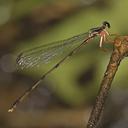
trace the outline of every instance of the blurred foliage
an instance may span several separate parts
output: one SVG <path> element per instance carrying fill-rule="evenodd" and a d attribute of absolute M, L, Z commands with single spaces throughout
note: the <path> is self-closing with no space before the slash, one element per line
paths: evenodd
<path fill-rule="evenodd" d="M 50 75 L 47 79 L 51 80 L 53 85 L 54 91 L 58 91 L 57 92 L 61 98 L 65 99 L 69 104 L 73 103 L 74 104 L 78 104 L 78 102 L 84 102 L 85 98 L 91 97 L 89 95 L 95 95 L 97 91 L 95 85 L 99 85 L 98 84 L 102 77 L 103 72 L 107 64 L 108 59 L 106 58 L 109 58 L 108 53 L 105 54 L 100 51 L 95 51 L 98 47 L 98 45 L 93 44 L 97 47 L 93 47 L 89 49 L 89 46 L 86 46 L 85 51 L 77 53 L 74 58 L 73 56 L 70 61 L 66 62 L 66 64 L 65 64 L 56 71 Z M 104 20 L 108 20 L 111 24 L 111 28 L 110 33 L 117 33 L 122 34 L 123 26 L 125 30 L 125 26 L 126 25 L 122 25 L 120 20 L 122 19 L 121 16 L 126 18 L 123 20 L 123 24 L 127 23 L 127 20 L 124 13 L 122 16 L 122 10 L 120 6 L 124 7 L 126 5 L 124 0 L 124 2 L 120 1 L 114 3 L 114 2 L 115 1 L 111 2 L 108 1 L 108 7 L 104 8 L 102 7 L 100 10 L 100 6 L 98 9 L 94 7 L 89 7 L 91 8 L 81 10 L 80 12 L 76 14 L 69 17 L 68 19 L 64 20 L 58 24 L 53 26 L 49 30 L 35 38 L 29 41 L 30 42 L 26 41 L 24 46 L 22 42 L 22 48 L 20 45 L 20 49 L 28 49 L 28 48 L 40 45 L 44 42 L 45 43 L 63 39 L 70 37 L 73 35 L 83 32 L 86 32 L 89 28 L 94 27 L 98 25 Z M 85 87 L 86 85 L 88 87 L 84 89 L 79 87 L 77 82 L 74 83 L 75 79 L 81 70 L 82 72 L 83 68 L 86 71 L 90 66 L 95 64 L 96 71 L 95 72 L 95 79 L 94 77 L 92 82 L 87 85 L 89 83 L 85 83 Z M 40 67 L 38 71 L 37 68 L 30 71 L 30 74 L 41 76 L 43 71 L 47 71 L 50 67 L 51 65 L 49 66 L 42 66 L 42 68 Z M 121 83 L 125 80 L 127 75 L 123 72 L 123 68 L 124 69 L 124 71 L 126 66 L 121 66 L 121 71 L 119 70 L 118 74 L 122 74 L 126 76 L 122 77 L 121 76 L 117 79 L 118 83 Z M 97 56 L 95 56 L 95 52 L 97 52 Z M 123 79 L 122 82 L 118 81 L 122 79 L 121 78 Z M 92 92 L 88 91 L 88 89 L 93 91 Z M 89 59 L 93 57 L 95 59 Z M 28 71 L 25 73 L 29 73 Z M 92 94 L 88 94 L 88 92 L 90 93 Z M 99 61 L 97 60 L 100 59 Z"/>
<path fill-rule="evenodd" d="M 3 99 L 1 98 L 3 105 L 7 105 L 3 108 L 4 110 L 15 98 L 21 94 L 26 87 L 21 85 L 26 85 L 31 86 L 35 80 L 38 80 L 42 74 L 55 64 L 58 61 L 56 60 L 45 65 L 41 65 L 40 67 L 35 67 L 30 69 L 20 70 L 15 69 L 16 66 L 14 60 L 19 53 L 24 50 L 59 40 L 65 39 L 71 37 L 80 33 L 87 32 L 90 28 L 95 27 L 101 24 L 105 20 L 109 21 L 111 25 L 110 33 L 114 33 L 122 35 L 127 35 L 128 32 L 127 27 L 128 18 L 127 15 L 127 10 L 128 1 L 126 0 L 71 0 L 27 0 L 0 0 L 0 58 L 0 76 L 1 88 L 5 88 L 5 94 L 2 92 Z M 55 71 L 48 76 L 44 81 L 45 81 L 42 85 L 45 83 L 48 87 L 54 94 L 50 97 L 55 97 L 57 101 L 70 106 L 77 106 L 78 108 L 84 106 L 88 102 L 93 101 L 96 95 L 101 80 L 109 59 L 112 48 L 109 48 L 108 52 L 104 52 L 99 49 L 98 44 L 99 39 L 97 38 L 89 44 L 83 48 L 77 53 L 63 64 Z M 113 88 L 118 87 L 123 88 L 127 88 L 127 65 L 128 63 L 126 59 L 121 65 L 115 77 L 113 84 Z M 15 94 L 11 94 L 10 88 L 16 85 L 15 88 L 19 91 L 15 91 Z M 9 101 L 9 102 L 2 101 L 5 99 L 5 95 Z M 105 44 L 104 47 L 106 47 L 110 44 Z M 14 95 L 11 98 L 10 95 Z M 58 60 L 62 58 L 61 56 Z M 8 94 L 6 91 L 10 92 Z M 20 82 L 16 81 L 20 80 Z M 23 80 L 25 81 L 23 84 Z"/>

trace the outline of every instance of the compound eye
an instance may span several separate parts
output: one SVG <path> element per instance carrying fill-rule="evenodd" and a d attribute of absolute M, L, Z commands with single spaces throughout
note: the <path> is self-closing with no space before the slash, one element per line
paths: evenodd
<path fill-rule="evenodd" d="M 105 21 L 104 20 L 103 25 L 108 27 L 109 29 L 111 27 L 109 22 Z"/>

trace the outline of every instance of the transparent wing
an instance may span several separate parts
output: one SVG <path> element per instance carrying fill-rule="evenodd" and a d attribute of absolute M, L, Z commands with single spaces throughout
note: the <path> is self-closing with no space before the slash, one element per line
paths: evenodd
<path fill-rule="evenodd" d="M 72 49 L 72 47 L 73 47 L 79 44 L 85 40 L 88 36 L 88 33 L 83 33 L 67 39 L 55 42 L 45 45 L 43 45 L 38 47 L 32 48 L 34 49 L 27 50 L 23 52 L 18 56 L 17 61 L 18 65 L 22 66 L 21 67 L 21 68 L 25 68 L 32 67 L 38 65 L 40 65 L 42 63 L 47 63 L 51 60 L 55 58 Z"/>

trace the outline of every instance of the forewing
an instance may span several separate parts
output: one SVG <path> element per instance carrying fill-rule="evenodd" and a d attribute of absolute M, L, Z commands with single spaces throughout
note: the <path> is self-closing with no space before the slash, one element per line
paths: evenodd
<path fill-rule="evenodd" d="M 40 65 L 42 63 L 47 63 L 53 59 L 57 57 L 62 55 L 64 53 L 72 50 L 72 48 L 78 45 L 84 41 L 88 36 L 88 33 L 82 33 L 84 34 L 80 34 L 73 37 L 69 38 L 68 39 L 55 42 L 45 45 L 40 46 L 23 52 L 18 56 L 17 61 L 18 65 L 22 66 L 21 67 L 21 68 L 25 68 L 32 67 L 38 65 Z"/>

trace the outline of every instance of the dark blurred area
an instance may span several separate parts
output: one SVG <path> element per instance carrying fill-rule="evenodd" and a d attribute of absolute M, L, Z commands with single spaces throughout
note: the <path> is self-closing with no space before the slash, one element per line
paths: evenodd
<path fill-rule="evenodd" d="M 81 33 L 87 32 L 91 28 L 101 25 L 102 21 L 108 20 L 111 24 L 111 29 L 108 31 L 113 34 L 127 35 L 128 32 L 127 27 L 128 20 L 127 13 L 128 0 L 49 0 L 0 0 L 0 124 L 1 128 L 72 128 L 81 128 L 86 126 L 93 103 L 94 104 L 96 95 L 105 70 L 108 63 L 112 48 L 110 48 L 109 52 L 104 52 L 99 49 L 98 38 L 91 43 L 83 48 L 63 64 L 55 71 L 48 76 L 40 85 L 37 89 L 32 92 L 22 103 L 18 105 L 16 110 L 12 113 L 8 113 L 8 109 L 13 103 L 22 93 L 36 82 L 41 76 L 44 73 L 57 62 L 57 61 L 44 65 L 27 69 L 21 69 L 17 66 L 16 61 L 17 56 L 21 51 L 52 42 L 68 38 Z M 121 65 L 112 84 L 112 88 L 107 101 L 101 122 L 99 123 L 99 127 L 104 128 L 128 128 L 128 105 L 127 101 L 128 97 L 127 75 L 128 77 L 127 67 L 128 63 L 126 59 Z M 111 44 L 105 44 L 105 47 Z"/>

